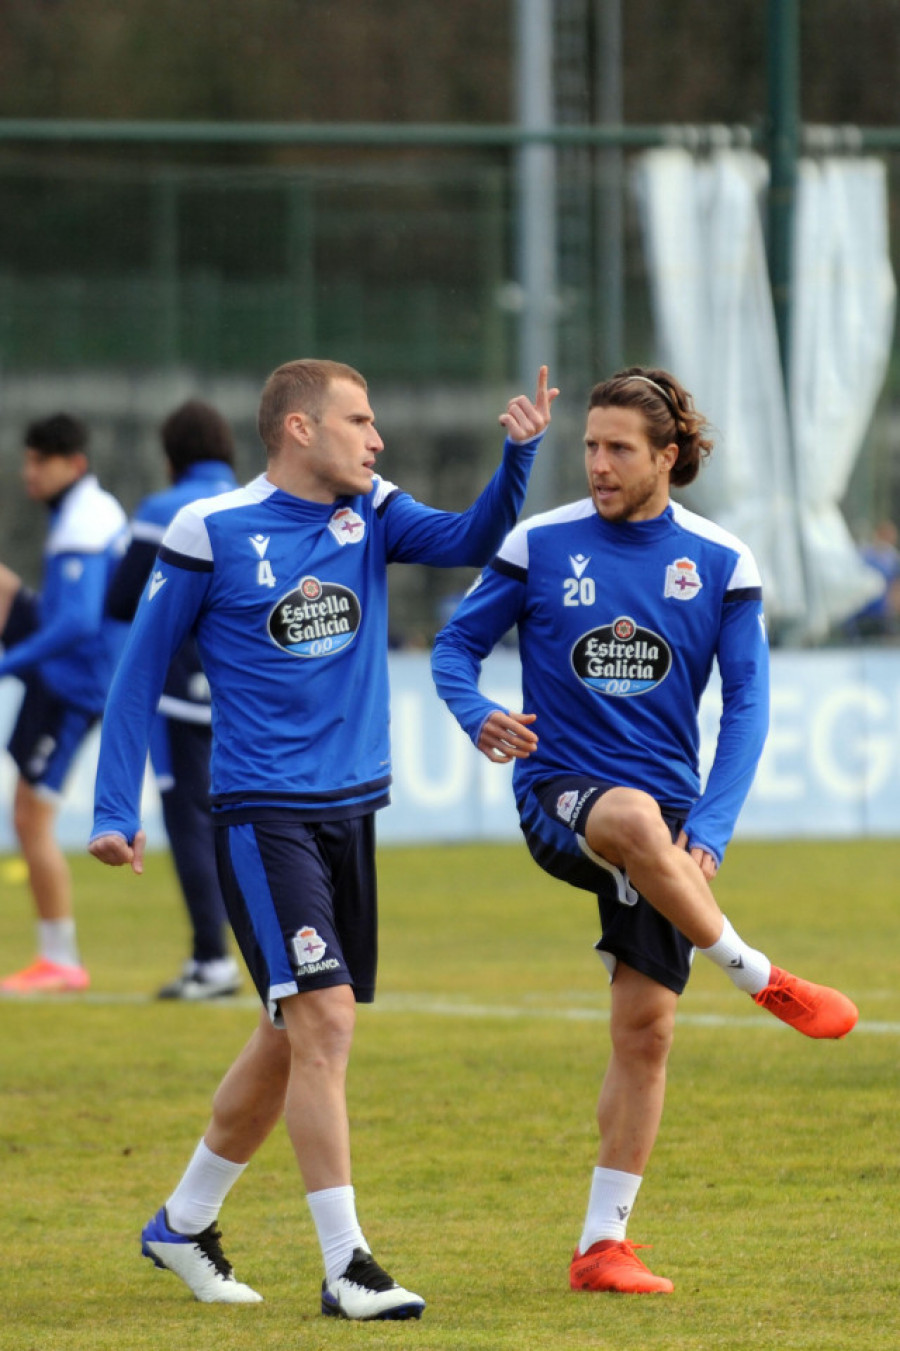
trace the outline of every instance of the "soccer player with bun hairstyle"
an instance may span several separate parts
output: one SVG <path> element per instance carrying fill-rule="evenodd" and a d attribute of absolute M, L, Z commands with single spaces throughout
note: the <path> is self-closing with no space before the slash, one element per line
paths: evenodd
<path fill-rule="evenodd" d="M 668 1294 L 673 1282 L 649 1271 L 625 1230 L 660 1126 L 678 997 L 686 986 L 696 948 L 759 1005 L 810 1038 L 840 1038 L 854 1027 L 858 1011 L 845 995 L 782 971 L 740 937 L 722 913 L 710 889 L 762 753 L 768 722 L 768 656 L 759 572 L 748 548 L 734 536 L 671 500 L 670 487 L 692 483 L 711 448 L 703 418 L 680 383 L 667 371 L 633 366 L 596 385 L 589 397 L 584 442 L 588 497 L 524 521 L 515 527 L 434 644 L 433 667 L 438 690 L 477 748 L 494 763 L 515 762 L 513 785 L 522 831 L 535 861 L 553 876 L 597 896 L 601 931 L 598 951 L 611 979 L 611 1052 L 596 1111 L 601 1141 L 582 1232 L 569 1268 L 573 1290 Z M 477 688 L 482 661 L 511 626 L 518 627 L 524 712 L 512 711 L 484 697 Z M 714 759 L 705 786 L 699 774 L 699 703 L 715 661 L 721 675 L 723 708 Z"/>
<path fill-rule="evenodd" d="M 677 457 L 670 471 L 669 480 L 673 487 L 684 487 L 693 482 L 713 449 L 713 441 L 703 434 L 707 429 L 705 419 L 694 407 L 693 398 L 671 374 L 663 370 L 631 367 L 594 386 L 588 400 L 588 409 L 605 407 L 632 408 L 641 414 L 649 444 L 659 452 L 674 441 L 678 448 Z"/>
<path fill-rule="evenodd" d="M 141 601 L 107 705 L 99 758 L 92 853 L 105 864 L 143 869 L 139 806 L 147 739 L 169 662 L 187 633 L 194 632 L 213 701 L 212 797 L 219 878 L 233 930 L 262 1002 L 258 1026 L 215 1092 L 210 1123 L 178 1184 L 141 1234 L 143 1254 L 179 1276 L 202 1302 L 252 1303 L 262 1296 L 236 1279 L 223 1253 L 216 1220 L 227 1193 L 281 1117 L 285 1117 L 325 1265 L 320 1307 L 325 1315 L 361 1320 L 418 1318 L 425 1300 L 397 1284 L 374 1259 L 358 1220 L 351 1171 L 346 1076 L 358 1004 L 374 1000 L 377 946 L 375 812 L 389 801 L 390 767 L 387 637 L 387 564 L 394 562 L 477 567 L 486 564 L 523 505 L 530 469 L 556 396 L 541 367 L 535 398 L 513 398 L 499 419 L 506 433 L 501 466 L 467 511 L 456 513 L 424 506 L 382 476 L 375 467 L 383 448 L 362 375 L 341 363 L 306 359 L 287 363 L 270 375 L 261 396 L 257 425 L 268 456 L 267 469 L 243 488 L 181 507 L 163 537 L 152 577 Z"/>

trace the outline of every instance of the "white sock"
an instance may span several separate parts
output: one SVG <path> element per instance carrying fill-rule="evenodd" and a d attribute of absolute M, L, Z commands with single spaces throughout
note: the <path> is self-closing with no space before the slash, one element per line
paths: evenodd
<path fill-rule="evenodd" d="M 213 1154 L 202 1139 L 176 1188 L 166 1203 L 166 1211 L 170 1227 L 178 1234 L 197 1235 L 215 1221 L 228 1193 L 247 1165 L 233 1162 Z"/>
<path fill-rule="evenodd" d="M 76 929 L 74 917 L 51 920 L 39 920 L 38 925 L 38 943 L 40 956 L 47 960 L 63 966 L 80 966 L 80 961 L 76 939 Z"/>
<path fill-rule="evenodd" d="M 369 1250 L 356 1216 L 354 1187 L 348 1185 L 309 1192 L 306 1198 L 312 1215 L 324 1261 L 326 1281 L 331 1282 L 343 1274 L 356 1248 Z"/>
<path fill-rule="evenodd" d="M 750 947 L 739 937 L 726 917 L 720 939 L 708 948 L 698 948 L 699 952 L 725 971 L 736 986 L 747 993 L 756 994 L 770 982 L 771 963 L 763 953 Z"/>
<path fill-rule="evenodd" d="M 578 1250 L 582 1254 L 595 1243 L 604 1239 L 624 1240 L 629 1217 L 642 1181 L 642 1176 L 598 1166 L 594 1169 L 587 1211 Z"/>

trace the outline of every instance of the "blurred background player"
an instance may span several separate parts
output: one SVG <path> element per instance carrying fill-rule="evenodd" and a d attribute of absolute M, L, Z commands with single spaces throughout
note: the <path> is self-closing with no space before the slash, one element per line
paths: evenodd
<path fill-rule="evenodd" d="M 104 613 L 108 583 L 124 542 L 125 513 L 114 497 L 103 489 L 89 469 L 87 428 L 78 420 L 61 412 L 27 427 L 22 474 L 27 496 L 48 506 L 50 516 L 39 596 L 28 589 L 19 576 L 0 563 L 0 677 L 14 675 L 22 681 L 26 690 L 8 747 L 18 769 L 13 812 L 14 827 L 28 870 L 29 882 L 38 918 L 38 960 L 0 982 L 0 991 L 10 994 L 83 990 L 90 982 L 77 947 L 70 869 L 54 835 L 59 796 L 76 753 L 100 715 L 126 629 Z"/>
<path fill-rule="evenodd" d="M 240 987 L 239 967 L 228 947 L 229 928 L 216 869 L 214 831 L 209 798 L 209 760 L 212 742 L 210 693 L 195 640 L 190 634 L 171 663 L 151 734 L 150 755 L 161 799 L 163 818 L 192 931 L 192 951 L 179 976 L 157 993 L 159 998 L 197 1000 L 233 995 Z M 235 489 L 234 444 L 230 426 L 214 407 L 193 398 L 171 412 L 160 430 L 171 486 L 142 500 L 134 513 L 127 550 L 112 581 L 107 601 L 107 612 L 117 619 L 131 621 L 154 563 L 160 541 L 176 512 L 189 502 Z"/>
<path fill-rule="evenodd" d="M 860 640 L 896 637 L 900 620 L 900 551 L 897 546 L 898 530 L 893 520 L 884 519 L 875 526 L 870 538 L 861 545 L 859 551 L 861 559 L 883 578 L 883 590 L 870 603 L 850 618 L 844 626 L 844 631 L 851 639 Z"/>

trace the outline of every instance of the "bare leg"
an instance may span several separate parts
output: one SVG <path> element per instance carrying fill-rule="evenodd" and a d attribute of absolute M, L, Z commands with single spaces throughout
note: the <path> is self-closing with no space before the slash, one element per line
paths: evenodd
<path fill-rule="evenodd" d="M 38 795 L 26 781 L 20 778 L 17 783 L 14 802 L 14 826 L 29 873 L 30 884 L 38 916 L 43 920 L 57 920 L 71 918 L 73 914 L 71 876 L 67 861 L 55 838 L 56 804 Z"/>
<path fill-rule="evenodd" d="M 599 1166 L 642 1176 L 656 1140 L 664 1103 L 667 1061 L 673 1038 L 677 995 L 621 962 L 617 965 L 612 987 L 611 1033 L 612 1051 L 598 1101 L 597 1117 L 600 1133 Z"/>
<path fill-rule="evenodd" d="M 613 865 L 626 871 L 636 889 L 698 948 L 708 948 L 718 941 L 723 931 L 724 917 L 700 868 L 687 852 L 674 844 L 656 802 L 647 794 L 638 790 L 615 788 L 604 794 L 595 804 L 588 817 L 586 839 L 590 847 Z"/>
<path fill-rule="evenodd" d="M 286 1032 L 273 1027 L 267 1013 L 263 1008 L 257 1028 L 222 1080 L 214 1096 L 212 1118 L 204 1136 L 207 1147 L 216 1155 L 236 1163 L 246 1163 L 267 1138 L 283 1113 L 290 1070 L 290 1047 Z"/>
<path fill-rule="evenodd" d="M 600 1138 L 598 1165 L 594 1172 L 583 1231 L 569 1270 L 572 1289 L 634 1293 L 667 1293 L 674 1289 L 670 1280 L 654 1275 L 635 1254 L 625 1239 L 626 1226 L 659 1130 L 665 1094 L 667 1061 L 672 1042 L 677 995 L 620 961 L 613 980 L 611 1023 L 612 1052 L 599 1097 L 597 1115 Z"/>
<path fill-rule="evenodd" d="M 274 1029 L 264 1010 L 253 1036 L 224 1077 L 214 1097 L 212 1118 L 203 1138 L 213 1153 L 234 1162 L 245 1164 L 265 1140 L 284 1111 L 287 1127 L 308 1192 L 350 1184 L 349 1126 L 345 1094 L 346 1072 L 355 1018 L 355 999 L 349 985 L 295 995 L 281 1002 L 286 1030 Z"/>
<path fill-rule="evenodd" d="M 814 984 L 772 966 L 766 954 L 751 947 L 728 925 L 712 893 L 700 864 L 681 846 L 674 844 L 654 798 L 638 790 L 615 788 L 603 795 L 590 810 L 586 828 L 587 845 L 611 864 L 625 870 L 634 887 L 699 950 L 729 976 L 732 982 L 775 1016 L 807 1036 L 818 1039 L 844 1037 L 859 1019 L 855 1004 L 838 990 Z"/>
<path fill-rule="evenodd" d="M 351 987 L 346 985 L 308 992 L 285 1000 L 282 1005 L 291 1051 L 291 1067 L 285 1108 L 286 1124 L 308 1193 L 351 1184 L 349 1122 L 346 1101 L 346 1074 L 355 1023 L 355 998 Z"/>

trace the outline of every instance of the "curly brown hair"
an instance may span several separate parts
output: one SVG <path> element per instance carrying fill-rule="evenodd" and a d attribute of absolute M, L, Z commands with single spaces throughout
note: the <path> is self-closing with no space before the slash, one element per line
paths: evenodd
<path fill-rule="evenodd" d="M 634 366 L 620 371 L 594 386 L 588 399 L 588 408 L 603 407 L 634 408 L 642 414 L 651 446 L 656 452 L 673 443 L 678 446 L 678 454 L 670 475 L 672 486 L 683 487 L 693 482 L 713 448 L 706 419 L 695 409 L 692 396 L 671 373 L 662 369 Z"/>

